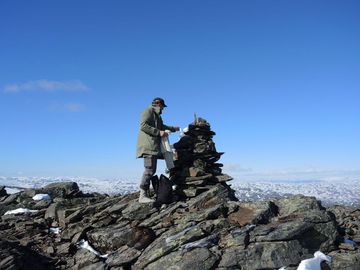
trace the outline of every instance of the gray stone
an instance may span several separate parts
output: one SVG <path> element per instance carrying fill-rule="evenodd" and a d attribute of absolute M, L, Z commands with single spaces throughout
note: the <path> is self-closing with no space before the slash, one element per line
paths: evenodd
<path fill-rule="evenodd" d="M 73 269 L 82 269 L 85 267 L 90 266 L 95 263 L 99 262 L 99 258 L 93 253 L 89 251 L 86 249 L 80 249 L 75 253 L 74 257 L 75 261 L 75 267 L 74 265 Z"/>
<path fill-rule="evenodd" d="M 105 263 L 101 262 L 96 262 L 94 263 L 83 266 L 82 266 L 78 269 L 85 270 L 103 270 L 107 269 L 107 265 Z"/>
<path fill-rule="evenodd" d="M 272 217 L 276 216 L 277 212 L 277 207 L 271 202 L 248 202 L 244 203 L 238 203 L 238 210 L 232 213 L 227 217 L 230 223 L 235 225 L 244 226 L 248 224 L 267 224 Z"/>
<path fill-rule="evenodd" d="M 72 197 L 78 195 L 80 191 L 78 186 L 77 183 L 73 182 L 61 182 L 59 183 L 51 183 L 40 189 L 38 193 L 42 193 L 49 194 L 51 198 L 59 197 L 64 198 Z"/>
<path fill-rule="evenodd" d="M 234 179 L 230 176 L 226 174 L 221 174 L 223 175 L 215 175 L 213 179 L 213 181 L 218 182 L 225 182 L 233 180 Z"/>
<path fill-rule="evenodd" d="M 304 258 L 303 255 L 306 251 L 302 249 L 300 243 L 296 240 L 293 240 L 285 242 L 273 242 L 255 243 L 250 245 L 245 249 L 240 249 L 236 247 L 232 247 L 224 250 L 222 258 L 218 266 L 219 268 L 234 269 L 259 270 L 262 269 L 278 269 L 283 266 L 296 265 Z"/>
<path fill-rule="evenodd" d="M 130 220 L 142 220 L 146 218 L 157 211 L 153 206 L 151 203 L 145 204 L 141 204 L 137 202 L 139 201 L 132 201 L 122 212 L 123 217 Z"/>
<path fill-rule="evenodd" d="M 163 234 L 159 237 L 147 247 L 139 258 L 135 265 L 135 269 L 142 269 L 149 264 L 157 260 L 180 246 L 184 244 L 198 240 L 205 236 L 204 232 L 201 230 L 199 226 L 194 225 L 194 223 L 187 224 L 182 224 L 177 228 L 173 228 Z"/>
<path fill-rule="evenodd" d="M 59 208 L 59 203 L 53 203 L 49 205 L 45 213 L 45 219 L 50 219 L 48 220 L 53 221 L 57 219 L 57 212 Z"/>
<path fill-rule="evenodd" d="M 209 190 L 200 194 L 200 195 L 187 201 L 187 205 L 188 204 L 190 209 L 202 209 L 224 204 L 229 200 L 233 199 L 236 200 L 236 199 L 237 198 L 233 197 L 233 192 L 231 191 L 229 187 L 221 184 L 216 184 L 212 186 L 209 186 Z"/>
<path fill-rule="evenodd" d="M 133 231 L 131 227 L 125 224 L 118 224 L 109 226 L 105 228 L 101 228 L 92 230 L 87 233 L 87 237 L 94 247 L 97 250 L 101 253 L 104 254 L 115 251 L 119 248 L 123 246 L 132 241 L 133 237 Z"/>
<path fill-rule="evenodd" d="M 204 270 L 213 269 L 214 264 L 218 259 L 218 257 L 210 252 L 207 248 L 198 248 L 188 251 L 176 251 L 171 253 L 148 265 L 143 269 L 147 270 L 170 269 L 176 269 L 197 270 Z"/>
<path fill-rule="evenodd" d="M 132 263 L 133 262 L 142 254 L 139 250 L 129 247 L 125 245 L 126 246 L 123 246 L 113 253 L 110 254 L 107 259 L 106 262 L 110 267 L 116 266 L 120 266 Z"/>
<path fill-rule="evenodd" d="M 335 251 L 328 254 L 332 257 L 332 269 L 335 270 L 345 270 L 343 269 L 350 270 L 359 270 L 360 268 L 360 250 L 355 250 L 357 251 Z"/>
<path fill-rule="evenodd" d="M 182 202 L 176 202 L 175 204 L 170 206 L 165 209 L 164 209 L 158 213 L 155 214 L 149 218 L 146 219 L 139 225 L 144 226 L 154 226 L 155 224 L 159 224 L 165 217 L 169 217 L 170 216 L 179 208 L 186 208 L 188 205 Z"/>
<path fill-rule="evenodd" d="M 280 216 L 284 216 L 295 215 L 300 212 L 305 212 L 311 210 L 321 210 L 323 209 L 319 201 L 314 197 L 308 197 L 301 195 L 295 195 L 297 196 L 293 196 L 286 198 L 281 198 L 273 202 L 277 205 L 279 213 Z"/>

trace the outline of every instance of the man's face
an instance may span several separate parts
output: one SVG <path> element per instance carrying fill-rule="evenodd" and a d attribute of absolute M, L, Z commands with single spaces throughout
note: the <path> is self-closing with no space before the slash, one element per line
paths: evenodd
<path fill-rule="evenodd" d="M 161 112 L 164 108 L 164 105 L 162 103 L 158 102 L 156 102 L 156 106 L 160 108 Z"/>

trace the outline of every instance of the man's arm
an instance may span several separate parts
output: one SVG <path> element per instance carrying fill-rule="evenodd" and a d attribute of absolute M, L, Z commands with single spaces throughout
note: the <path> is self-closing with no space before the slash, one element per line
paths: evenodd
<path fill-rule="evenodd" d="M 172 132 L 178 131 L 181 129 L 179 127 L 175 126 L 171 126 L 163 125 L 164 130 L 170 130 Z"/>

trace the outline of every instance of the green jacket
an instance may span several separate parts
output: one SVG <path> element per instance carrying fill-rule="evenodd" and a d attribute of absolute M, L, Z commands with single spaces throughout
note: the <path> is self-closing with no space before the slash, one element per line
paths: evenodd
<path fill-rule="evenodd" d="M 140 128 L 138 136 L 137 145 L 137 152 L 136 154 L 137 158 L 143 157 L 146 155 L 154 155 L 160 157 L 158 158 L 163 158 L 161 153 L 160 146 L 161 141 L 160 134 L 160 130 L 166 130 L 175 131 L 175 127 L 164 125 L 159 111 L 154 106 L 150 106 L 144 110 L 141 115 Z"/>

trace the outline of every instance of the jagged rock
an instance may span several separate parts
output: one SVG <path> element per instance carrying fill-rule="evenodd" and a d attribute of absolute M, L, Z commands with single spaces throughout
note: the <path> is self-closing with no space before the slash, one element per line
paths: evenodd
<path fill-rule="evenodd" d="M 184 189 L 182 190 L 182 194 L 183 194 L 188 198 L 196 197 L 197 196 L 203 192 L 208 190 L 208 188 L 187 188 L 189 189 Z M 199 183 L 198 181 L 197 183 Z M 203 183 L 202 181 L 201 183 Z"/>
<path fill-rule="evenodd" d="M 122 212 L 123 217 L 129 220 L 142 220 L 149 216 L 157 211 L 153 206 L 151 203 L 145 204 L 141 204 L 137 202 L 139 201 L 131 201 L 127 206 Z"/>
<path fill-rule="evenodd" d="M 234 179 L 230 176 L 226 174 L 221 174 L 223 175 L 215 175 L 213 179 L 213 181 L 218 182 L 225 182 L 233 180 Z"/>
<path fill-rule="evenodd" d="M 236 247 L 225 249 L 221 260 L 218 266 L 221 269 L 245 269 L 249 270 L 262 269 L 278 269 L 283 266 L 297 265 L 304 257 L 302 256 L 306 251 L 302 249 L 300 244 L 296 239 L 284 242 L 275 242 L 255 243 L 250 245 L 245 249 L 239 249 Z"/>
<path fill-rule="evenodd" d="M 49 220 L 49 222 L 57 219 L 58 218 L 57 213 L 57 212 L 59 208 L 59 203 L 53 203 L 49 205 L 45 213 L 45 219 Z"/>
<path fill-rule="evenodd" d="M 169 205 L 169 207 L 168 208 L 163 210 L 159 213 L 157 213 L 149 218 L 144 220 L 140 225 L 143 226 L 152 226 L 156 224 L 158 224 L 166 217 L 171 217 L 172 214 L 179 208 L 184 208 L 188 207 L 188 205 L 182 202 L 177 202 L 173 204 L 175 205 Z"/>
<path fill-rule="evenodd" d="M 107 259 L 106 262 L 110 267 L 119 266 L 130 264 L 136 260 L 141 254 L 139 250 L 129 247 L 125 245 L 126 246 L 123 246 L 113 253 L 110 254 Z"/>
<path fill-rule="evenodd" d="M 345 270 L 343 269 L 350 270 L 356 270 L 360 269 L 360 251 L 358 250 L 356 251 L 346 251 L 348 252 L 340 251 L 341 252 L 337 251 L 332 252 L 329 254 L 332 258 L 332 269 L 335 270 Z"/>
<path fill-rule="evenodd" d="M 213 186 L 209 186 L 209 190 L 200 194 L 200 195 L 187 201 L 189 208 L 196 209 L 202 209 L 212 207 L 216 205 L 220 205 L 225 203 L 230 199 L 237 200 L 232 191 L 228 186 L 225 186 L 221 184 L 217 184 Z"/>
<path fill-rule="evenodd" d="M 115 251 L 119 248 L 125 245 L 131 241 L 133 237 L 133 233 L 132 229 L 128 223 L 121 223 L 119 224 L 112 225 L 105 228 L 101 228 L 92 230 L 87 233 L 87 237 L 95 249 L 104 254 Z"/>
<path fill-rule="evenodd" d="M 31 208 L 36 209 L 40 209 L 47 208 L 51 203 L 51 201 L 43 200 L 41 200 L 37 202 L 33 205 L 33 207 Z"/>
<path fill-rule="evenodd" d="M 74 256 L 75 262 L 75 264 L 72 269 L 78 269 L 76 270 L 84 269 L 87 267 L 98 266 L 100 261 L 98 257 L 93 253 L 85 249 L 81 249 L 77 251 Z M 103 264 L 102 261 L 100 265 Z M 87 269 L 91 269 L 89 268 L 87 268 Z"/>
<path fill-rule="evenodd" d="M 182 227 L 180 224 L 179 228 L 174 228 L 168 231 L 163 234 L 147 247 L 139 258 L 135 265 L 135 269 L 142 269 L 149 264 L 157 260 L 183 244 L 197 240 L 204 237 L 204 233 L 199 226 L 193 223 L 189 223 Z"/>
<path fill-rule="evenodd" d="M 0 186 L 0 197 L 7 196 L 7 192 L 4 186 Z"/>
<path fill-rule="evenodd" d="M 288 216 L 293 214 L 296 215 L 296 213 L 302 212 L 310 210 L 321 210 L 323 209 L 319 201 L 317 201 L 315 197 L 308 197 L 301 195 L 297 195 L 289 198 L 281 198 L 277 200 L 274 201 L 278 208 L 280 216 Z"/>
<path fill-rule="evenodd" d="M 230 214 L 228 217 L 230 223 L 235 225 L 244 226 L 248 224 L 265 224 L 269 222 L 270 218 L 274 217 L 277 213 L 277 207 L 271 202 L 250 202 L 246 203 L 239 203 L 237 211 Z"/>
<path fill-rule="evenodd" d="M 329 209 L 330 212 L 335 215 L 335 217 L 338 223 L 340 233 L 344 239 L 350 239 L 352 240 L 359 245 L 360 245 L 360 209 L 355 207 L 334 206 Z"/>
<path fill-rule="evenodd" d="M 19 246 L 16 242 L 3 241 L 1 238 L 0 243 L 0 269 L 27 269 L 31 270 L 31 269 L 35 270 L 37 269 L 42 270 L 51 269 L 55 269 L 54 263 L 51 258 L 43 256 L 37 253 L 26 247 Z"/>
<path fill-rule="evenodd" d="M 91 230 L 91 226 L 82 222 L 77 222 L 79 223 L 70 224 L 64 228 L 62 232 L 61 233 L 61 237 L 66 240 L 72 240 L 72 239 L 75 235 L 79 234 L 77 238 L 81 238 L 81 236 L 85 234 L 90 228 Z M 75 242 L 77 241 L 75 240 L 74 240 Z"/>
<path fill-rule="evenodd" d="M 218 257 L 212 253 L 206 248 L 198 248 L 188 251 L 176 251 L 164 256 L 158 260 L 146 266 L 144 269 L 148 270 L 169 269 L 176 269 L 199 270 L 204 270 L 213 269 L 214 265 L 218 259 Z"/>
<path fill-rule="evenodd" d="M 252 228 L 248 227 L 250 228 L 240 229 L 236 229 L 232 230 L 227 234 L 222 235 L 221 240 L 220 238 L 219 246 L 223 249 L 227 249 L 233 247 L 235 247 L 239 249 L 245 249 L 246 247 L 249 243 L 250 235 L 249 237 L 249 232 Z"/>
<path fill-rule="evenodd" d="M 16 202 L 17 198 L 18 199 L 20 195 L 20 193 L 13 193 L 15 194 L 10 194 L 10 195 L 6 197 L 7 198 L 0 203 L 3 205 L 8 205 Z"/>
<path fill-rule="evenodd" d="M 61 209 L 57 211 L 58 220 L 59 224 L 61 227 L 65 227 L 67 224 L 76 222 L 81 220 L 82 216 L 82 212 L 80 207 L 76 207 L 78 208 L 70 209 Z"/>
<path fill-rule="evenodd" d="M 62 198 L 67 198 L 72 197 L 78 195 L 80 191 L 78 186 L 77 183 L 73 182 L 63 182 L 59 183 L 52 183 L 47 185 L 38 191 L 41 193 L 49 194 L 51 198 L 59 197 Z"/>

